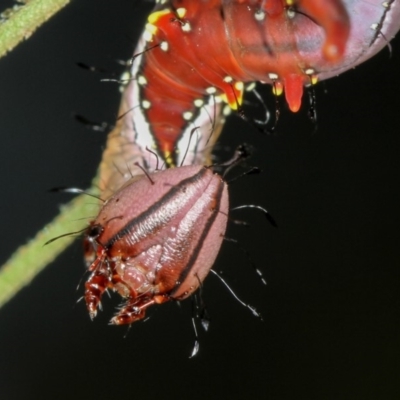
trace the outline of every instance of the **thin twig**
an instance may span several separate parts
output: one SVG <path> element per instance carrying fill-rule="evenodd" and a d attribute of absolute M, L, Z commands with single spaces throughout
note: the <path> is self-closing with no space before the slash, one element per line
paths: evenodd
<path fill-rule="evenodd" d="M 51 222 L 38 232 L 35 237 L 26 244 L 20 247 L 0 269 L 0 307 L 13 297 L 20 290 L 31 282 L 33 278 L 49 264 L 63 251 L 72 243 L 76 236 L 69 236 L 61 238 L 44 247 L 44 244 L 51 239 L 66 233 L 75 231 L 85 227 L 85 221 L 81 218 L 96 214 L 99 208 L 91 202 L 85 194 L 77 197 L 69 203 L 61 208 L 59 215 Z"/>
<path fill-rule="evenodd" d="M 30 37 L 34 32 L 40 26 L 66 5 L 68 4 L 70 0 L 31 0 L 12 13 L 8 19 L 0 25 L 0 58 L 9 52 L 22 41 Z"/>
<path fill-rule="evenodd" d="M 42 245 L 52 238 L 75 229 L 77 225 L 83 226 L 82 216 L 92 215 L 93 205 L 89 205 L 86 197 L 83 195 L 78 197 L 62 208 L 59 215 L 50 223 L 37 233 L 35 237 L 26 244 L 20 247 L 0 269 L 0 307 L 15 295 L 20 289 L 29 284 L 36 275 L 59 255 L 75 239 L 72 235 L 45 247 Z M 70 0 L 29 0 L 25 5 L 13 10 L 6 21 L 0 25 L 0 57 L 5 55 L 21 42 L 31 36 L 34 31 L 61 9 L 68 4 Z"/>

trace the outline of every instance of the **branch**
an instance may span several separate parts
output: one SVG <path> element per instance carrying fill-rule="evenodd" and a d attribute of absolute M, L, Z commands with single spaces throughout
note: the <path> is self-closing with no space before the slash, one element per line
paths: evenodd
<path fill-rule="evenodd" d="M 49 19 L 62 8 L 69 3 L 70 0 L 30 0 L 27 4 L 11 12 L 10 15 L 6 21 L 0 25 L 0 58 L 9 52 L 22 41 L 30 37 L 36 29 Z"/>
<path fill-rule="evenodd" d="M 75 232 L 80 230 L 85 227 L 85 221 L 82 220 L 82 216 L 97 214 L 98 210 L 98 206 L 94 205 L 92 201 L 88 201 L 87 195 L 80 195 L 66 205 L 62 207 L 58 216 L 40 231 L 26 244 L 20 247 L 0 269 L 0 307 L 13 297 L 20 289 L 29 284 L 36 275 L 40 272 L 71 244 L 77 235 L 72 235 L 61 238 L 44 247 L 44 244 L 51 239 L 69 232 Z"/>
<path fill-rule="evenodd" d="M 61 209 L 60 214 L 49 224 L 37 234 L 35 238 L 19 248 L 3 266 L 0 270 L 0 307 L 16 294 L 20 289 L 30 283 L 33 278 L 47 265 L 51 262 L 74 240 L 74 236 L 68 236 L 57 241 L 48 246 L 43 247 L 44 243 L 53 238 L 66 233 L 82 229 L 82 215 L 88 215 L 88 207 L 94 208 L 89 205 L 85 196 L 79 196 Z M 61 9 L 68 4 L 70 0 L 26 0 L 26 5 L 6 10 L 8 14 L 7 18 L 0 26 L 0 58 L 8 53 L 22 41 L 30 37 L 34 31 Z"/>

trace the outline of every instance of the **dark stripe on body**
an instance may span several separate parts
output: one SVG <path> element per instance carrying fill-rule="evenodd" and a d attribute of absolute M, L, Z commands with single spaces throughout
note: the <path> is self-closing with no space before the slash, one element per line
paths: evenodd
<path fill-rule="evenodd" d="M 134 226 L 142 222 L 155 212 L 178 193 L 182 188 L 182 186 L 187 186 L 192 184 L 197 181 L 201 180 L 208 170 L 206 168 L 202 168 L 198 173 L 191 177 L 185 179 L 180 182 L 173 187 L 163 196 L 155 203 L 145 211 L 137 217 L 133 219 L 129 222 L 104 245 L 105 249 L 110 249 L 117 241 L 121 239 L 125 236 L 129 234 Z"/>
<path fill-rule="evenodd" d="M 175 287 L 167 294 L 172 297 L 180 287 L 186 278 L 193 267 L 203 246 L 205 239 L 209 232 L 211 227 L 215 221 L 220 209 L 222 194 L 224 188 L 225 182 L 222 181 L 219 186 L 216 196 L 217 201 L 217 205 L 215 210 L 209 218 L 196 246 L 187 264 L 180 274 Z"/>

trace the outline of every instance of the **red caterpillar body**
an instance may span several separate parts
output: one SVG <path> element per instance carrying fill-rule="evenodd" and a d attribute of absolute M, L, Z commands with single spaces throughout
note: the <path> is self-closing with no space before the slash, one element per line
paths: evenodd
<path fill-rule="evenodd" d="M 400 24 L 399 11 L 394 1 L 380 4 L 333 0 L 300 0 L 294 4 L 277 0 L 225 0 L 173 0 L 160 2 L 151 15 L 144 34 L 138 46 L 120 109 L 121 118 L 109 136 L 100 169 L 100 188 L 106 201 L 85 235 L 86 258 L 91 275 L 86 283 L 85 299 L 90 315 L 94 317 L 103 293 L 107 288 L 118 291 L 127 301 L 111 322 L 117 324 L 131 323 L 143 317 L 147 306 L 173 299 L 183 299 L 195 291 L 208 273 L 218 253 L 226 227 L 228 207 L 227 186 L 220 177 L 203 167 L 224 120 L 221 103 L 225 100 L 232 109 L 237 109 L 242 102 L 244 82 L 259 81 L 272 84 L 276 95 L 284 92 L 292 112 L 300 108 L 303 86 L 339 73 L 370 57 L 385 44 L 383 37 L 391 37 Z M 158 159 L 163 160 L 167 167 L 177 167 L 156 173 Z M 137 164 L 149 172 L 146 177 Z"/>
<path fill-rule="evenodd" d="M 278 95 L 284 92 L 289 107 L 294 113 L 300 108 L 304 85 L 309 85 L 338 74 L 369 58 L 383 47 L 399 28 L 400 14 L 397 0 L 382 2 L 375 0 L 367 2 L 356 0 L 300 0 L 296 1 L 282 0 L 211 0 L 205 1 L 183 0 L 157 1 L 156 9 L 149 17 L 143 39 L 147 41 L 147 47 L 142 43 L 137 52 L 148 49 L 133 66 L 132 76 L 137 79 L 133 91 L 137 103 L 141 109 L 134 110 L 132 116 L 134 122 L 143 121 L 139 129 L 148 129 L 157 150 L 169 167 L 179 165 L 178 142 L 195 127 L 201 127 L 204 119 L 197 118 L 203 106 L 209 102 L 209 95 L 225 100 L 231 108 L 236 109 L 242 104 L 244 83 L 256 81 L 272 84 L 274 93 Z"/>

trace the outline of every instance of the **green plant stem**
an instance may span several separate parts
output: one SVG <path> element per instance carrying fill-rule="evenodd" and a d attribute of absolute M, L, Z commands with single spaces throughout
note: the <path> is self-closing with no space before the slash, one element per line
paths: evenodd
<path fill-rule="evenodd" d="M 23 40 L 29 38 L 34 32 L 40 26 L 62 8 L 69 3 L 70 0 L 32 0 L 13 13 L 7 21 L 0 25 L 0 58 L 9 52 L 19 43 Z"/>
<path fill-rule="evenodd" d="M 43 246 L 47 241 L 53 238 L 72 231 L 76 231 L 83 228 L 81 217 L 88 214 L 88 204 L 86 196 L 79 196 L 61 209 L 60 214 L 50 223 L 37 233 L 35 237 L 17 250 L 3 266 L 0 270 L 0 307 L 15 295 L 20 289 L 29 284 L 34 277 L 47 265 L 51 262 L 74 240 L 75 236 L 68 236 L 52 243 L 48 246 Z M 30 37 L 34 31 L 61 9 L 71 0 L 31 0 L 16 10 L 12 11 L 8 19 L 0 25 L 0 57 L 4 56 L 22 41 Z"/>
<path fill-rule="evenodd" d="M 34 277 L 50 263 L 65 249 L 71 244 L 77 235 L 72 235 L 60 238 L 48 245 L 44 246 L 46 242 L 58 236 L 71 232 L 82 230 L 85 226 L 85 221 L 82 220 L 82 216 L 93 214 L 94 208 L 98 213 L 98 207 L 91 202 L 86 195 L 80 195 L 69 203 L 61 208 L 60 214 L 50 223 L 37 233 L 35 237 L 26 244 L 20 247 L 3 266 L 0 270 L 0 307 L 13 297 L 18 291 L 31 282 Z"/>

